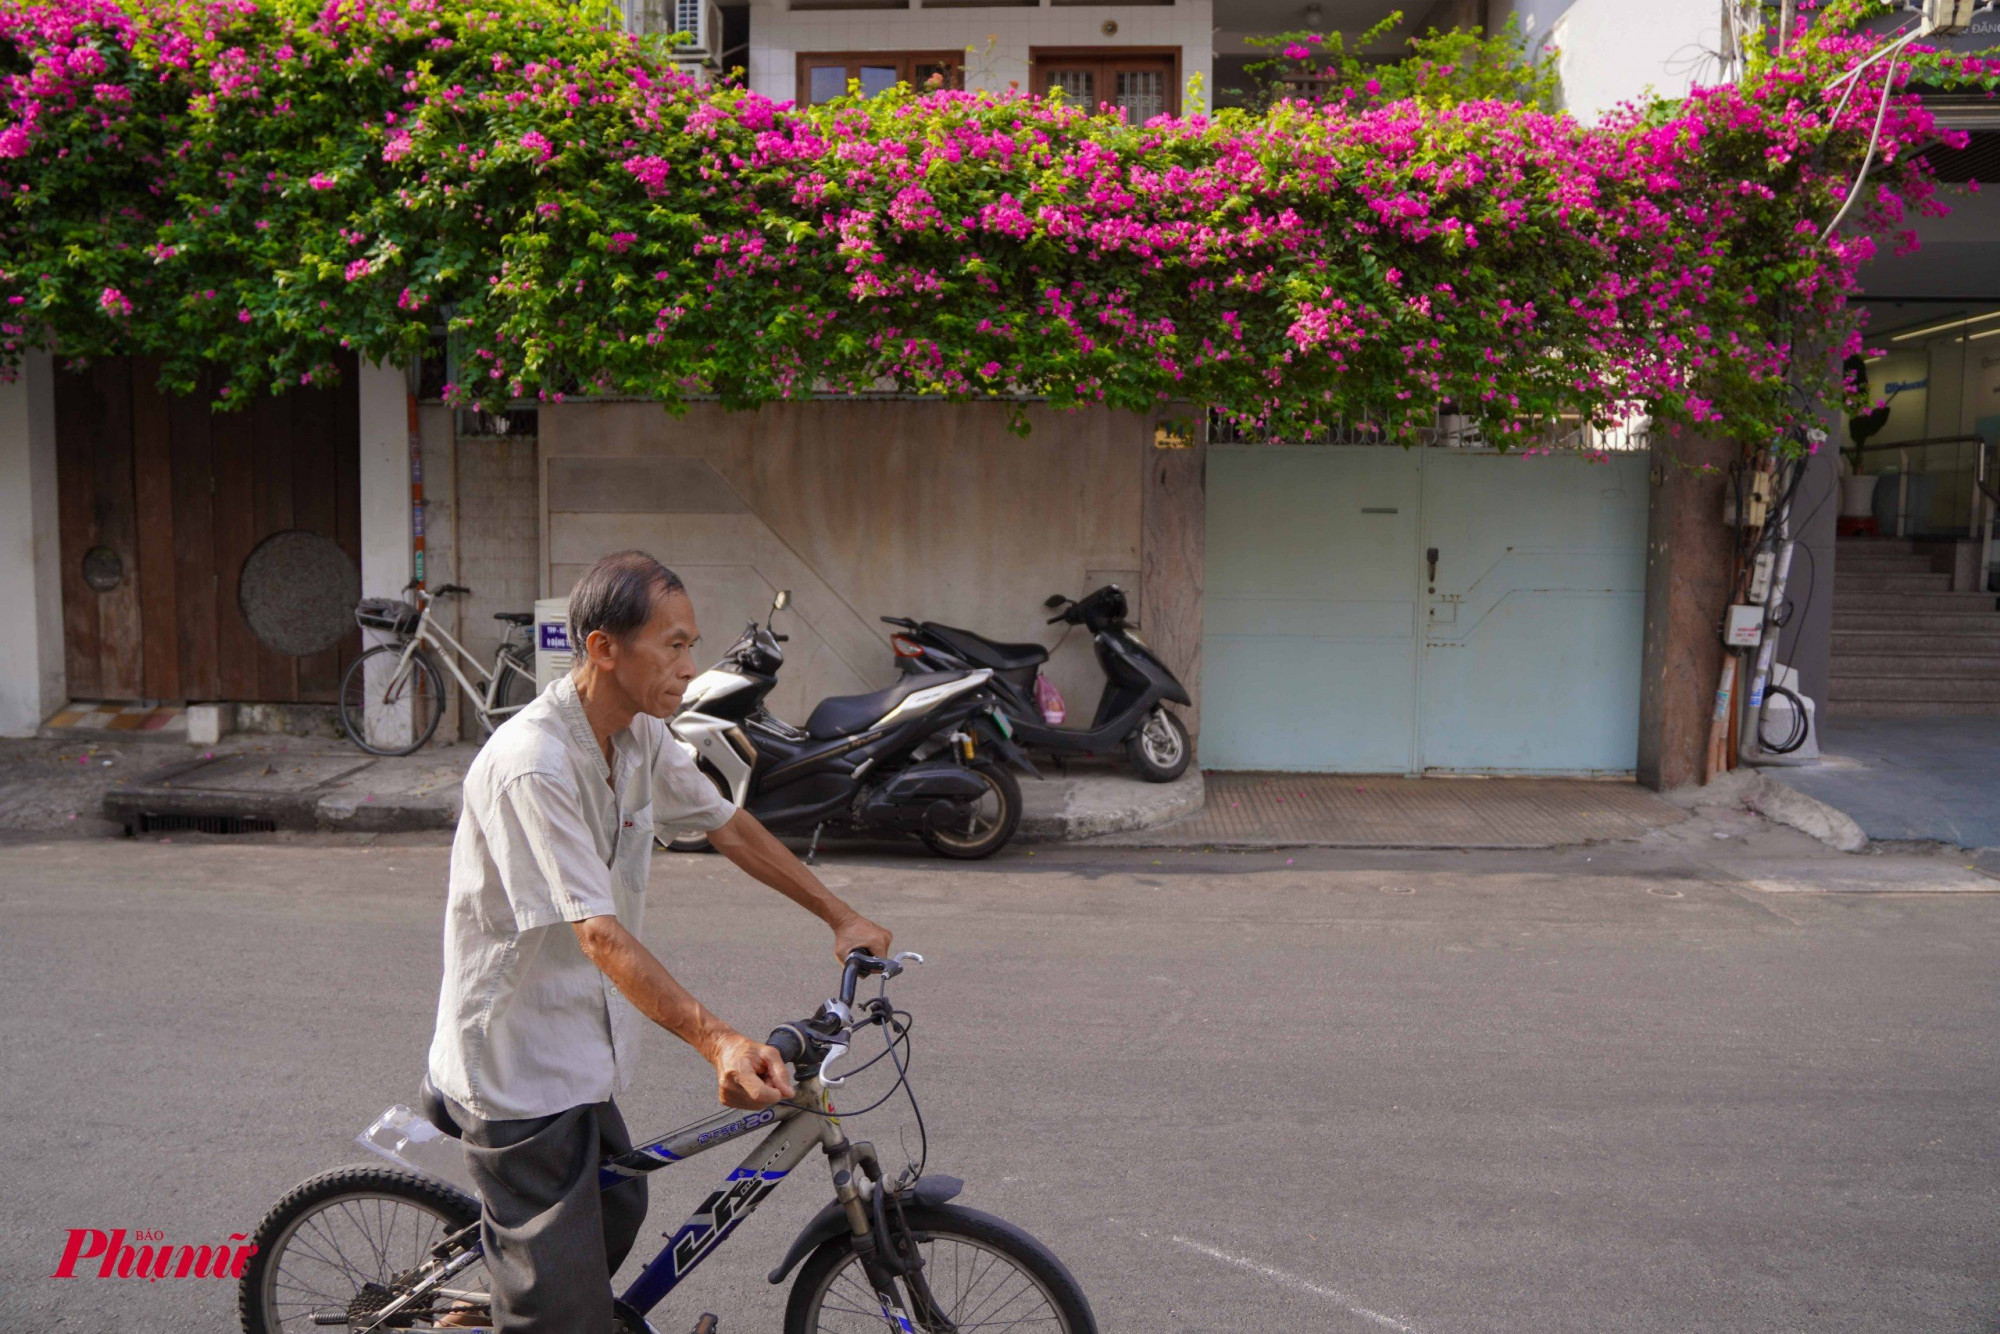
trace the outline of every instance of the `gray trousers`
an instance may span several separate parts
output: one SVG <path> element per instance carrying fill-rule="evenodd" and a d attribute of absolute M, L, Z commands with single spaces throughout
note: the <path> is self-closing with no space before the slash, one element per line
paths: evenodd
<path fill-rule="evenodd" d="M 461 1126 L 469 1171 L 483 1202 L 481 1237 L 491 1288 L 493 1315 L 498 1334 L 614 1334 L 610 1280 L 631 1250 L 647 1212 L 647 1188 L 643 1175 L 601 1191 L 596 1170 L 600 1157 L 632 1148 L 625 1121 L 613 1102 L 577 1106 L 548 1117 L 485 1121 L 453 1102 L 450 1109 Z"/>

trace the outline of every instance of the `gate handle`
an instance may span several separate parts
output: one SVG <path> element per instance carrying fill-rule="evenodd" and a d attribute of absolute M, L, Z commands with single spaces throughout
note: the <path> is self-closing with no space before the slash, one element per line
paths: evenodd
<path fill-rule="evenodd" d="M 1439 554 L 1439 548 L 1432 547 L 1427 550 L 1426 557 L 1429 569 L 1428 582 L 1435 583 Z"/>

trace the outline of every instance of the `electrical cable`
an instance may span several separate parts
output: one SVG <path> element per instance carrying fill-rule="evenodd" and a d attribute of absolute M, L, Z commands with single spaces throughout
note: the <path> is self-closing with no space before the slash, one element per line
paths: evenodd
<path fill-rule="evenodd" d="M 1820 241 L 1823 245 L 1835 232 L 1859 196 L 1873 164 L 1887 110 L 1894 92 L 1894 80 L 1901 47 L 1900 42 L 1892 51 L 1886 73 L 1880 103 L 1864 160 L 1842 206 L 1820 236 Z"/>

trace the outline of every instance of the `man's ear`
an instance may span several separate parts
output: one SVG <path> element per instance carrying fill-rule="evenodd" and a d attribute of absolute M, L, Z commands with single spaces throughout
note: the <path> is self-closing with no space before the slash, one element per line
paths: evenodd
<path fill-rule="evenodd" d="M 607 669 L 613 666 L 615 639 L 605 631 L 600 629 L 591 632 L 586 638 L 584 645 L 587 656 L 594 666 Z"/>

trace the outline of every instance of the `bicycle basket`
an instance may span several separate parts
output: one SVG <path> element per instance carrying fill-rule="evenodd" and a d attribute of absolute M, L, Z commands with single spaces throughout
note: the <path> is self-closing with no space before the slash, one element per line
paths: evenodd
<path fill-rule="evenodd" d="M 368 598 L 361 601 L 355 609 L 356 623 L 364 629 L 404 635 L 415 633 L 421 618 L 419 609 L 399 599 L 383 598 Z"/>

